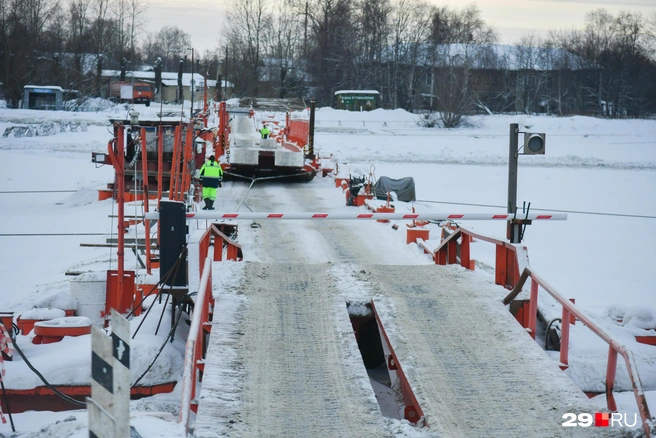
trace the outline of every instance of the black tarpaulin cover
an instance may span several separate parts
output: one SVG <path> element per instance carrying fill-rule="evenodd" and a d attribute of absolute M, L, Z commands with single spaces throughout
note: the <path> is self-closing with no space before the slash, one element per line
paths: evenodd
<path fill-rule="evenodd" d="M 373 188 L 375 197 L 378 199 L 387 200 L 387 192 L 395 192 L 398 201 L 407 202 L 416 201 L 414 178 L 410 177 L 407 177 L 399 179 L 393 179 L 383 176 L 376 181 Z"/>

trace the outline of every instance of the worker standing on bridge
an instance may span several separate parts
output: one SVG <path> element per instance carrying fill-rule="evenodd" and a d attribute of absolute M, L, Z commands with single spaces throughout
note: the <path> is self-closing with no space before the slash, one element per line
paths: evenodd
<path fill-rule="evenodd" d="M 214 209 L 213 205 L 216 198 L 217 187 L 222 187 L 221 182 L 223 175 L 222 169 L 216 160 L 214 155 L 211 155 L 206 163 L 201 167 L 200 174 L 200 181 L 203 187 L 203 191 L 202 193 L 205 204 L 204 210 L 212 210 Z"/>
<path fill-rule="evenodd" d="M 262 139 L 268 139 L 271 132 L 264 122 L 263 125 L 262 129 L 260 129 L 260 134 L 261 132 Z"/>

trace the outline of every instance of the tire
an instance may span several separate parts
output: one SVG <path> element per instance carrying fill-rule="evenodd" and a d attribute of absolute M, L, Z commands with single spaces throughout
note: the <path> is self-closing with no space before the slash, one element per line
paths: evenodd
<path fill-rule="evenodd" d="M 151 106 L 150 105 L 150 101 L 148 100 L 146 100 L 145 105 L 147 107 Z"/>

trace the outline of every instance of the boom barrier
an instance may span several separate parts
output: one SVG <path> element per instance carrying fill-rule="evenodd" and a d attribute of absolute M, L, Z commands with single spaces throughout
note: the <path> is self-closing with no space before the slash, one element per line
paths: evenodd
<path fill-rule="evenodd" d="M 261 220 L 268 219 L 291 220 L 315 220 L 319 219 L 342 220 L 430 220 L 440 221 L 457 220 L 502 220 L 506 221 L 516 219 L 533 221 L 538 220 L 567 220 L 567 214 L 562 213 L 530 214 L 517 218 L 512 214 L 504 213 L 500 214 L 480 213 L 442 213 L 438 212 L 416 213 L 358 213 L 326 212 L 322 213 L 292 212 L 273 213 L 263 212 L 232 213 L 213 211 L 203 211 L 199 212 L 190 212 L 186 214 L 187 219 L 206 219 L 217 220 L 222 219 L 245 220 Z M 158 212 L 149 212 L 144 215 L 145 220 L 156 220 L 160 217 Z"/>

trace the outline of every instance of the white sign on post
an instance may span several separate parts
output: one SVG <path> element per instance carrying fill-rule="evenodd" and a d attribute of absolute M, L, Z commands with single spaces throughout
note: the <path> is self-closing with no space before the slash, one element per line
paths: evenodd
<path fill-rule="evenodd" d="M 92 326 L 92 357 L 91 370 L 92 384 L 92 397 L 87 399 L 87 406 L 89 418 L 89 438 L 129 438 L 130 434 L 130 341 L 129 322 L 119 313 L 112 309 L 111 314 L 111 321 L 112 333 L 108 337 L 102 329 Z"/>

